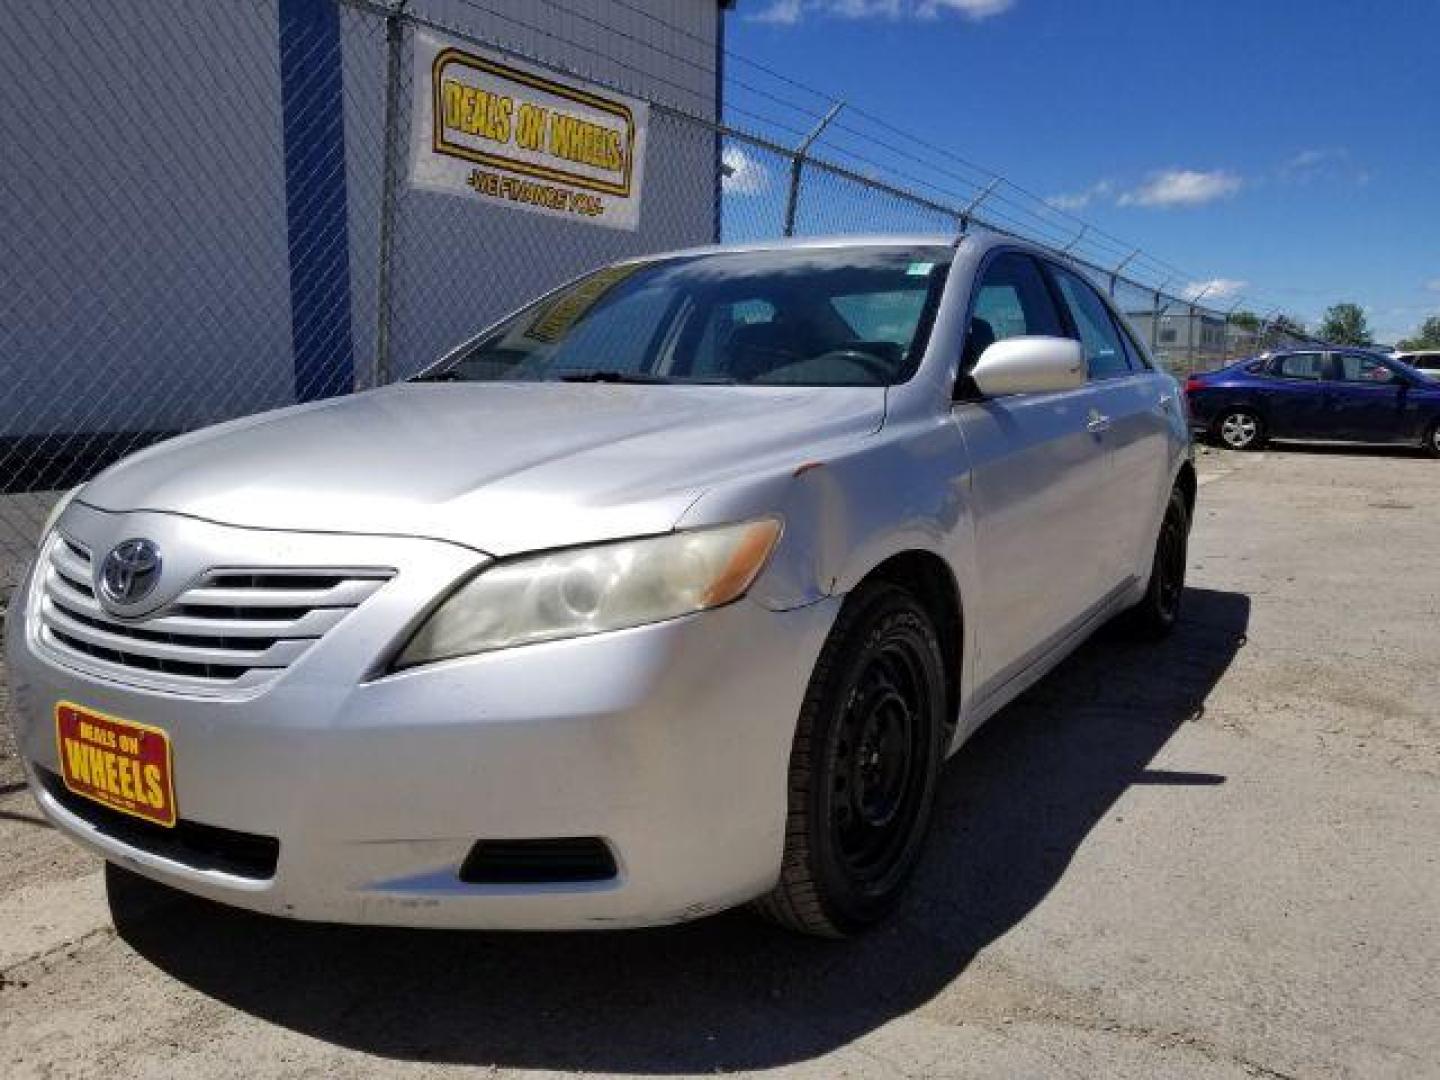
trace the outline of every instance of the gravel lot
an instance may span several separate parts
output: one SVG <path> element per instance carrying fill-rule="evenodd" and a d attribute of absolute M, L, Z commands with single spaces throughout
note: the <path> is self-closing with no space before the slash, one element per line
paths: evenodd
<path fill-rule="evenodd" d="M 1206 453 L 1185 621 L 1169 644 L 1143 648 L 1103 634 L 990 724 L 949 767 L 931 851 L 910 903 L 886 931 L 840 946 L 789 938 L 738 913 L 656 932 L 554 936 L 397 932 L 295 924 L 230 911 L 104 868 L 41 823 L 8 749 L 0 766 L 0 1075 L 95 1076 L 656 1075 L 775 1071 L 794 1076 L 1440 1077 L 1440 712 L 1433 701 L 1440 664 L 1440 464 L 1409 455 L 1285 450 L 1250 456 Z"/>

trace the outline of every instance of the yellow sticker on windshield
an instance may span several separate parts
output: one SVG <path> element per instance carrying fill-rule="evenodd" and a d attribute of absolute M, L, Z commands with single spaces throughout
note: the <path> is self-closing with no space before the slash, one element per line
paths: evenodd
<path fill-rule="evenodd" d="M 647 264 L 638 262 L 606 268 L 596 272 L 576 285 L 563 291 L 559 297 L 542 307 L 524 332 L 525 337 L 551 345 L 562 337 L 597 303 L 614 287 Z"/>

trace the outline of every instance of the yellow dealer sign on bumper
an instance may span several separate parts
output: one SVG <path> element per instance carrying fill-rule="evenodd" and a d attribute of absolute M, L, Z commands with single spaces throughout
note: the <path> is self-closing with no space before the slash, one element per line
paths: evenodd
<path fill-rule="evenodd" d="M 547 215 L 567 217 L 613 228 L 635 230 L 639 221 L 648 107 L 645 103 L 477 50 L 474 46 L 451 44 L 430 33 L 416 33 L 411 181 L 417 187 L 449 192 Z"/>

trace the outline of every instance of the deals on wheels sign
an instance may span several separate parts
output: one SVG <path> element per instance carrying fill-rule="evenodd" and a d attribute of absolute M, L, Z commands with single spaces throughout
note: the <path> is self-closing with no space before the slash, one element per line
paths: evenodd
<path fill-rule="evenodd" d="M 417 187 L 458 194 L 525 210 L 633 231 L 638 227 L 643 179 L 648 107 L 644 102 L 521 66 L 466 44 L 462 48 L 428 32 L 416 33 L 412 151 L 412 183 Z"/>

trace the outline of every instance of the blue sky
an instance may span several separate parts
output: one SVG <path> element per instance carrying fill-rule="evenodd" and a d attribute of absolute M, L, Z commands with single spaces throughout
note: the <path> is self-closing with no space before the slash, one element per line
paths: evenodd
<path fill-rule="evenodd" d="M 1349 0 L 1077 3 L 1072 0 L 740 0 L 727 25 L 727 47 L 931 141 L 929 145 L 893 143 L 926 158 L 946 151 L 993 170 L 1087 222 L 1187 271 L 1178 288 L 1211 286 L 1209 299 L 1279 306 L 1313 323 L 1330 303 L 1350 299 L 1365 306 L 1378 340 L 1394 340 L 1440 309 L 1440 8 L 1438 0 Z M 730 58 L 727 72 L 754 88 L 728 87 L 732 104 L 803 127 L 808 121 L 757 91 L 820 110 L 823 102 Z M 887 137 L 874 123 L 851 114 L 851 132 L 834 131 L 833 150 L 855 145 L 862 129 Z M 874 159 L 905 169 L 909 161 L 876 149 Z"/>

